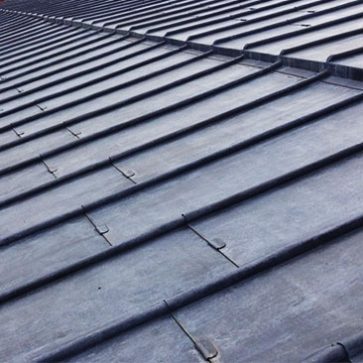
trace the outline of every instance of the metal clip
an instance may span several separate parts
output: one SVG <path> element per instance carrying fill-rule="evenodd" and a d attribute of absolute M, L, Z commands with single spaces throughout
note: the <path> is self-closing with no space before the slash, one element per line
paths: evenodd
<path fill-rule="evenodd" d="M 131 169 L 125 169 L 127 170 L 123 171 L 123 173 L 127 178 L 131 178 L 131 177 L 135 176 L 136 173 Z"/>
<path fill-rule="evenodd" d="M 109 232 L 109 229 L 107 225 L 105 224 L 95 224 L 95 227 L 98 233 L 102 235 L 106 234 L 105 233 Z"/>
<path fill-rule="evenodd" d="M 36 104 L 36 105 L 41 111 L 45 111 L 47 108 L 47 106 L 45 105 L 40 104 Z"/>
<path fill-rule="evenodd" d="M 210 339 L 206 337 L 198 337 L 194 339 L 194 344 L 197 350 L 198 350 L 205 360 L 209 360 L 214 358 L 218 355 L 218 351 L 217 349 Z"/>
<path fill-rule="evenodd" d="M 215 249 L 219 250 L 224 248 L 225 246 L 226 248 L 226 242 L 225 242 L 220 238 L 214 238 L 210 240 L 209 241 L 209 242 Z"/>
<path fill-rule="evenodd" d="M 102 223 L 103 224 L 98 224 L 87 212 L 87 210 L 85 206 L 83 204 L 81 207 L 85 216 L 93 226 L 98 233 L 103 236 L 105 234 L 110 231 L 107 225 Z"/>

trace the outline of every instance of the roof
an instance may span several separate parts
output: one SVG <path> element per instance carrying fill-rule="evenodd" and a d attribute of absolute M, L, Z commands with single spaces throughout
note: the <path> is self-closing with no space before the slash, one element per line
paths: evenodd
<path fill-rule="evenodd" d="M 123 1 L 33 1 L 7 0 L 0 6 L 0 109 L 0 324 L 2 328 L 0 360 L 5 362 L 56 361 L 85 362 L 312 362 L 363 361 L 362 236 L 363 232 L 362 185 L 363 156 L 362 131 L 363 94 L 362 1 L 287 0 Z"/>

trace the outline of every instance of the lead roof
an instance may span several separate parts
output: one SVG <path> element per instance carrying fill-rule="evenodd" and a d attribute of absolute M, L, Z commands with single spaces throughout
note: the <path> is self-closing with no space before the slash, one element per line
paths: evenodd
<path fill-rule="evenodd" d="M 33 1 L 7 0 L 0 6 L 0 92 L 1 96 L 0 137 L 0 360 L 6 362 L 52 361 L 93 362 L 359 362 L 363 360 L 362 215 L 363 146 L 362 141 L 363 58 L 362 37 L 363 1 L 288 0 L 82 1 Z"/>

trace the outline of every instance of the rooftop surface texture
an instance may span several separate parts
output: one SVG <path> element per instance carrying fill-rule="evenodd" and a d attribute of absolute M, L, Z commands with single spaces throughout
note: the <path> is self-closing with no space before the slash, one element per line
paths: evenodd
<path fill-rule="evenodd" d="M 0 362 L 57 362 L 188 363 L 363 362 L 363 0 L 106 0 L 101 2 L 94 0 L 7 0 L 0 4 Z"/>

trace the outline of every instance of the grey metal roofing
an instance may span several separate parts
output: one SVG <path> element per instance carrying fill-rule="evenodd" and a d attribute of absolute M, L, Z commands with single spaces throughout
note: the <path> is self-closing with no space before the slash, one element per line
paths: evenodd
<path fill-rule="evenodd" d="M 363 362 L 363 142 L 363 0 L 211 0 L 43 1 L 7 0 L 0 7 L 0 350 L 0 362 L 233 362 Z"/>

